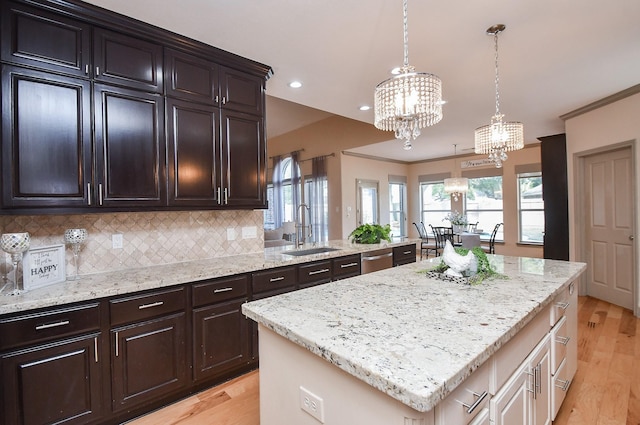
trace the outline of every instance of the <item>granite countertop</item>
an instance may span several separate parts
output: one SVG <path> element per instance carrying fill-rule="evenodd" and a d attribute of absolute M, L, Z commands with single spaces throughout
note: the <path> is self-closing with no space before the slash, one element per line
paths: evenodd
<path fill-rule="evenodd" d="M 431 279 L 418 272 L 433 266 L 434 259 L 352 278 L 248 303 L 243 306 L 243 312 L 250 318 L 335 365 L 341 369 L 418 411 L 429 411 L 530 321 L 559 293 L 585 270 L 587 264 L 581 263 L 490 255 L 490 260 L 497 270 L 510 278 L 485 280 L 481 285 L 471 286 Z"/>
<path fill-rule="evenodd" d="M 64 282 L 32 290 L 17 296 L 0 296 L 0 315 L 13 313 L 130 293 L 243 273 L 349 255 L 378 249 L 415 243 L 416 239 L 400 239 L 393 242 L 367 245 L 351 243 L 345 240 L 338 240 L 321 243 L 303 245 L 297 249 L 307 249 L 327 246 L 338 250 L 325 253 L 301 256 L 286 255 L 286 251 L 296 251 L 294 246 L 268 248 L 259 252 L 193 261 L 80 276 L 79 281 L 69 280 Z"/>

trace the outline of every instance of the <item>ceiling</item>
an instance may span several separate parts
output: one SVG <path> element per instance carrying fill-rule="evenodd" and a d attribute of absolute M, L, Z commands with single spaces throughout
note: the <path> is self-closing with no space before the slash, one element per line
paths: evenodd
<path fill-rule="evenodd" d="M 485 34 L 487 28 L 500 22 L 508 27 L 499 37 L 500 71 L 500 108 L 506 120 L 524 122 L 526 143 L 536 143 L 536 138 L 565 132 L 559 116 L 640 83 L 640 0 L 547 0 L 525 1 L 503 0 L 452 0 L 444 1 L 410 0 L 409 5 L 409 61 L 418 71 L 437 74 L 443 82 L 444 118 L 440 123 L 425 129 L 411 151 L 404 151 L 391 132 L 387 142 L 351 149 L 355 152 L 406 161 L 413 161 L 452 155 L 456 143 L 458 154 L 472 151 L 474 129 L 489 122 L 495 110 L 494 85 L 494 40 Z M 359 111 L 361 105 L 372 105 L 374 86 L 390 76 L 390 70 L 402 64 L 402 0 L 88 0 L 94 4 L 133 17 L 271 66 L 275 74 L 267 83 L 267 110 L 268 136 L 272 137 L 335 114 L 373 124 L 373 110 Z M 294 80 L 302 81 L 303 88 L 293 90 L 287 84 Z"/>

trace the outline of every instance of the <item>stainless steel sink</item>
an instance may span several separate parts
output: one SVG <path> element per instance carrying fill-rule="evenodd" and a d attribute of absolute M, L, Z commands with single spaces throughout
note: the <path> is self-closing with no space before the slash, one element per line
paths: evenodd
<path fill-rule="evenodd" d="M 316 247 L 318 248 L 313 248 L 301 250 L 293 250 L 282 252 L 286 255 L 297 256 L 303 256 L 324 253 L 339 250 L 339 248 L 323 247 Z"/>

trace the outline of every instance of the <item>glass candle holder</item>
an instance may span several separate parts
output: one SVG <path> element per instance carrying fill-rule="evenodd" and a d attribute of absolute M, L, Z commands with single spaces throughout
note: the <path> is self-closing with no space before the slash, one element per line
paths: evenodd
<path fill-rule="evenodd" d="M 77 229 L 69 229 L 65 230 L 64 237 L 65 243 L 71 245 L 73 253 L 75 266 L 75 274 L 73 280 L 79 280 L 79 256 L 81 244 L 86 241 L 88 234 L 86 229 L 79 228 Z"/>
<path fill-rule="evenodd" d="M 23 281 L 19 276 L 18 266 L 22 259 L 23 255 L 30 247 L 30 234 L 25 232 L 23 233 L 8 233 L 0 235 L 0 248 L 5 252 L 11 255 L 11 259 L 13 264 L 13 273 L 14 277 L 13 281 L 8 281 L 0 290 L 0 294 L 9 296 L 18 295 L 24 290 Z"/>

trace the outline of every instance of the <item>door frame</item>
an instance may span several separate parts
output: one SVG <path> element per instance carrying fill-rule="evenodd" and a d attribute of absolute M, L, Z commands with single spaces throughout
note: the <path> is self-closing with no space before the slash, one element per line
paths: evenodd
<path fill-rule="evenodd" d="M 574 238 L 576 245 L 576 249 L 577 261 L 587 262 L 587 249 L 585 236 L 587 223 L 583 214 L 578 213 L 581 200 L 584 199 L 586 191 L 584 182 L 585 174 L 585 164 L 586 158 L 597 154 L 601 154 L 626 148 L 630 148 L 631 154 L 632 187 L 633 205 L 633 223 L 634 227 L 633 231 L 634 241 L 637 240 L 638 222 L 637 188 L 637 171 L 636 156 L 637 152 L 637 139 L 633 139 L 622 142 L 603 146 L 596 148 L 574 153 L 573 157 L 574 169 L 574 209 L 573 214 L 575 225 L 575 231 Z M 634 301 L 633 306 L 633 312 L 634 316 L 638 317 L 640 313 L 640 306 L 638 280 L 639 272 L 638 268 L 640 264 L 638 257 L 638 252 L 637 243 L 634 243 L 633 248 L 634 267 L 633 274 L 634 281 L 632 284 Z M 579 285 L 579 295 L 587 295 L 587 276 L 585 272 L 580 278 Z"/>

